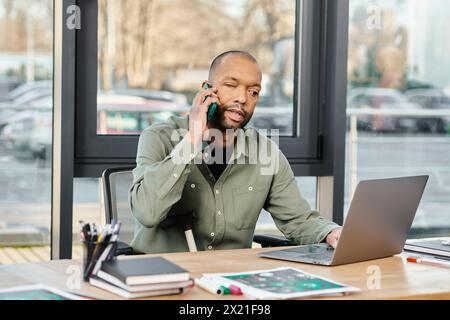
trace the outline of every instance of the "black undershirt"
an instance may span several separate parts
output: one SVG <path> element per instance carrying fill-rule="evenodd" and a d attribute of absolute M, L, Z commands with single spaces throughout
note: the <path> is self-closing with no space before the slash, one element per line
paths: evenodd
<path fill-rule="evenodd" d="M 215 148 L 214 148 L 211 153 L 211 157 L 213 157 L 214 158 L 214 162 L 207 165 L 210 171 L 214 176 L 216 180 L 218 180 L 227 167 L 228 162 L 231 157 L 232 152 L 234 148 L 227 148 L 229 149 L 224 148 L 222 152 L 223 157 L 222 161 L 218 161 L 221 159 L 215 159 L 215 152 Z M 218 162 L 220 163 L 215 163 Z"/>

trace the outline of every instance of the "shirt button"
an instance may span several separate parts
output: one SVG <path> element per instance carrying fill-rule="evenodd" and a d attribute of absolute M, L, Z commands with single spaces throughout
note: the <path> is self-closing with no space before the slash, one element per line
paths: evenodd
<path fill-rule="evenodd" d="M 217 212 L 219 216 L 220 215 L 222 214 L 220 210 Z"/>
<path fill-rule="evenodd" d="M 173 174 L 174 179 L 175 178 L 178 178 L 178 174 L 174 173 L 176 174 Z"/>
<path fill-rule="evenodd" d="M 219 190 L 216 189 L 215 192 L 217 194 L 219 194 Z"/>
<path fill-rule="evenodd" d="M 213 248 L 210 244 L 208 247 L 208 250 L 212 250 Z"/>
<path fill-rule="evenodd" d="M 196 187 L 195 184 L 191 184 L 191 188 L 194 189 Z"/>
<path fill-rule="evenodd" d="M 251 191 L 253 190 L 253 187 L 251 186 L 249 186 L 248 190 Z"/>
<path fill-rule="evenodd" d="M 214 237 L 215 235 L 215 233 L 213 231 L 210 235 L 212 236 L 210 237 Z"/>

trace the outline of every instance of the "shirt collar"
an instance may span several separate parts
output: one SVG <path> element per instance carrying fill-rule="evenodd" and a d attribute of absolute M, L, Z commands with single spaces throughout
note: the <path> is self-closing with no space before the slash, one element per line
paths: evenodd
<path fill-rule="evenodd" d="M 250 156 L 249 143 L 257 143 L 257 138 L 255 134 L 256 131 L 252 128 L 245 128 L 242 130 L 237 130 L 237 137 L 234 150 L 231 159 L 233 161 L 243 156 L 248 158 Z M 187 130 L 189 129 L 189 115 L 183 117 L 171 117 L 171 120 L 180 128 Z M 207 146 L 206 142 L 203 146 L 202 150 Z"/>

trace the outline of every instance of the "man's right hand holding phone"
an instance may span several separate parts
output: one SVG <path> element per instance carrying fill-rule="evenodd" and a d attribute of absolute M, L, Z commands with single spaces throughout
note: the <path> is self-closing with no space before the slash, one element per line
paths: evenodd
<path fill-rule="evenodd" d="M 207 138 L 207 133 L 208 129 L 207 124 L 207 119 L 208 107 L 213 103 L 219 104 L 219 99 L 217 95 L 218 88 L 211 88 L 209 89 L 203 89 L 199 92 L 198 92 L 193 101 L 191 111 L 190 109 L 189 124 L 189 131 L 187 136 L 190 141 L 196 146 L 200 146 L 203 140 Z"/>

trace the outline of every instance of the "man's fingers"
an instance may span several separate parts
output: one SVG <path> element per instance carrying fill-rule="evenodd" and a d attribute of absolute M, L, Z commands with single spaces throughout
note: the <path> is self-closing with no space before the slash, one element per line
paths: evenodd
<path fill-rule="evenodd" d="M 202 92 L 202 95 L 201 102 L 205 101 L 209 97 L 218 99 L 218 97 L 215 93 L 211 92 Z"/>
<path fill-rule="evenodd" d="M 202 86 L 202 89 L 207 90 L 212 90 L 216 92 L 217 90 L 218 92 L 218 88 L 214 87 L 209 88 L 205 89 L 204 88 L 203 89 L 205 83 L 210 83 L 206 80 L 204 81 L 203 82 L 201 88 Z"/>
<path fill-rule="evenodd" d="M 197 93 L 193 100 L 193 101 L 192 105 L 195 106 L 200 104 L 201 103 L 200 98 L 200 93 Z"/>
<path fill-rule="evenodd" d="M 337 238 L 331 236 L 331 238 L 330 236 L 327 240 L 327 243 L 334 248 L 336 248 L 338 240 Z"/>
<path fill-rule="evenodd" d="M 205 90 L 200 92 L 194 97 L 193 104 L 194 108 L 196 106 L 202 105 L 208 97 L 212 97 L 218 99 L 218 97 L 215 93 L 210 91 Z"/>
<path fill-rule="evenodd" d="M 340 227 L 339 229 L 333 230 L 331 234 L 330 235 L 330 240 L 331 244 L 330 245 L 334 248 L 336 248 L 340 237 L 341 231 L 342 230 Z"/>
<path fill-rule="evenodd" d="M 210 95 L 216 95 L 217 90 L 215 89 L 209 88 L 211 89 L 204 89 L 199 92 L 200 94 L 205 96 Z"/>
<path fill-rule="evenodd" d="M 337 246 L 338 241 L 337 240 L 333 240 L 331 243 L 331 246 L 334 248 L 338 247 Z"/>
<path fill-rule="evenodd" d="M 207 117 L 208 107 L 213 103 L 219 103 L 219 99 L 216 93 L 218 89 L 214 88 L 207 89 L 203 89 L 197 93 L 193 100 L 192 107 L 190 111 L 189 126 L 190 135 L 197 143 L 203 139 L 201 139 L 207 127 Z"/>
<path fill-rule="evenodd" d="M 208 129 L 203 132 L 203 137 L 202 137 L 204 141 L 209 141 L 210 139 L 210 129 L 209 131 Z"/>
<path fill-rule="evenodd" d="M 206 106 L 206 108 L 213 103 L 218 103 L 218 99 L 215 97 L 209 97 L 202 103 L 201 107 L 205 108 Z"/>

